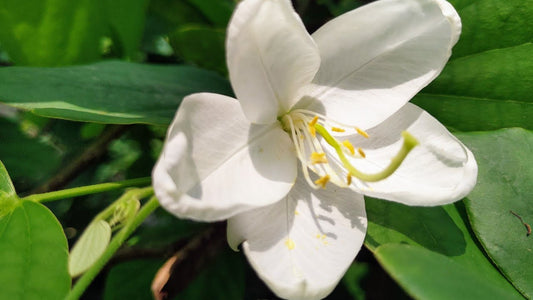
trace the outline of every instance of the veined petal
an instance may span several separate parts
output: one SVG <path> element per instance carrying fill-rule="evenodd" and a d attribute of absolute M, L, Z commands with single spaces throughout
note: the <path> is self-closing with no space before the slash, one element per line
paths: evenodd
<path fill-rule="evenodd" d="M 355 145 L 362 147 L 366 153 L 366 159 L 352 159 L 353 166 L 366 173 L 376 173 L 384 169 L 399 150 L 403 142 L 400 131 L 406 130 L 420 142 L 407 156 L 398 169 L 390 176 L 381 181 L 365 183 L 355 180 L 356 190 L 370 196 L 394 201 L 409 205 L 430 206 L 447 204 L 463 198 L 473 189 L 477 178 L 477 164 L 472 153 L 441 124 L 426 112 L 413 104 L 408 103 L 395 114 L 378 126 L 368 131 L 370 138 L 352 137 L 351 142 Z"/>
<path fill-rule="evenodd" d="M 325 24 L 312 35 L 320 50 L 321 66 L 316 76 L 306 92 L 309 96 L 301 105 L 307 105 L 308 109 L 324 113 L 333 119 L 350 124 L 355 124 L 364 129 L 370 128 L 380 123 L 400 108 L 439 74 L 450 56 L 452 47 L 458 39 L 461 29 L 460 18 L 450 4 L 442 0 L 381 0 L 370 4 L 340 16 Z"/>
<path fill-rule="evenodd" d="M 280 297 L 290 299 L 322 299 L 331 292 L 342 277 L 360 249 L 363 243 L 367 225 L 363 196 L 350 190 L 333 187 L 323 190 L 312 190 L 300 175 L 293 189 L 286 198 L 278 203 L 237 215 L 228 221 L 228 241 L 234 249 L 242 242 L 242 247 L 249 261 L 263 281 Z"/>
<path fill-rule="evenodd" d="M 229 74 L 234 91 L 242 106 L 245 115 L 253 123 L 267 124 L 275 122 L 278 115 L 286 112 L 298 100 L 296 96 L 300 88 L 310 83 L 319 68 L 320 60 L 317 47 L 307 32 L 300 18 L 294 11 L 289 0 L 248 0 L 240 3 L 236 9 L 228 27 L 226 45 Z"/>
<path fill-rule="evenodd" d="M 153 171 L 153 183 L 155 192 L 162 206 L 178 217 L 209 221 L 222 220 L 249 209 L 268 205 L 280 200 L 289 192 L 296 178 L 297 163 L 293 145 L 289 137 L 278 125 L 252 125 L 244 116 L 237 100 L 222 95 L 204 93 L 190 95 L 184 99 L 169 130 L 163 151 Z"/>

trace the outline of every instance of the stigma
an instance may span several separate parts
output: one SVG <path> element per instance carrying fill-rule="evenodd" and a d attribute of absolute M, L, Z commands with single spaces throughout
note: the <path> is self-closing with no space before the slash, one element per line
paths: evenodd
<path fill-rule="evenodd" d="M 323 115 L 301 109 L 296 109 L 286 114 L 280 118 L 284 130 L 288 132 L 295 146 L 296 154 L 301 163 L 303 175 L 310 186 L 315 189 L 324 188 L 330 183 L 340 187 L 350 187 L 356 179 L 361 182 L 374 182 L 382 180 L 393 174 L 401 164 L 412 149 L 418 145 L 418 141 L 406 131 L 402 132 L 403 144 L 399 152 L 391 160 L 390 164 L 378 173 L 368 174 L 360 171 L 350 162 L 359 159 L 366 159 L 367 155 L 361 147 L 354 146 L 346 137 L 353 135 L 358 135 L 366 139 L 372 138 L 368 133 L 359 127 L 340 123 L 330 119 Z"/>

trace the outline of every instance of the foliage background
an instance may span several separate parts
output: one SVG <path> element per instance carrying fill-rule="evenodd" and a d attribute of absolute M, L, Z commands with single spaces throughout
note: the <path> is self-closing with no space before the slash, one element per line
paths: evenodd
<path fill-rule="evenodd" d="M 162 145 L 166 129 L 183 96 L 196 91 L 210 91 L 231 95 L 224 58 L 225 29 L 235 4 L 233 0 L 30 0 L 26 1 L 0 0 L 0 103 L 0 150 L 0 156 L 20 197 L 43 191 L 149 176 Z M 454 205 L 431 208 L 415 208 L 367 198 L 369 226 L 366 245 L 340 284 L 327 299 L 382 299 L 387 298 L 458 299 L 531 298 L 533 294 L 532 238 L 526 234 L 527 228 L 510 211 L 517 212 L 526 223 L 533 222 L 531 201 L 533 174 L 533 0 L 450 0 L 462 18 L 463 33 L 446 68 L 437 79 L 414 98 L 413 102 L 433 114 L 473 151 L 479 164 L 478 185 L 468 198 Z M 241 253 L 232 253 L 223 242 L 224 234 L 216 227 L 175 219 L 159 208 L 129 239 L 85 293 L 85 299 L 151 299 L 150 284 L 156 272 L 170 255 L 213 230 L 215 234 L 205 240 L 203 246 L 188 254 L 186 260 L 198 262 L 198 267 L 177 272 L 183 289 L 176 295 L 181 299 L 255 299 L 274 298 L 248 265 Z M 47 203 L 52 215 L 40 204 L 28 203 L 14 210 L 9 204 L 15 192 L 6 185 L 7 172 L 0 172 L 0 282 L 10 282 L 10 289 L 29 298 L 60 299 L 67 293 L 71 283 L 66 268 L 66 245 L 73 245 L 92 218 L 119 196 L 118 191 Z M 311 33 L 334 16 L 370 1 L 328 0 L 295 0 L 294 5 Z M 15 242 L 23 253 L 30 243 L 37 249 L 32 255 L 32 266 L 17 267 L 9 262 L 18 259 L 9 246 Z M 61 284 L 49 286 L 41 265 L 51 263 Z M 40 243 L 30 233 L 30 229 L 42 234 L 50 243 Z M 31 279 L 28 272 L 43 275 Z"/>

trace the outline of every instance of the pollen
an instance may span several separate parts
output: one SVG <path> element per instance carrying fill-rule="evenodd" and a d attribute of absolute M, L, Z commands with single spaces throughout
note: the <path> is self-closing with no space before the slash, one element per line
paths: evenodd
<path fill-rule="evenodd" d="M 347 185 L 350 185 L 352 182 L 352 175 L 348 173 L 347 175 L 346 182 L 347 180 Z"/>
<path fill-rule="evenodd" d="M 308 130 L 310 134 L 314 137 L 316 137 L 316 128 L 314 127 L 315 125 L 318 121 L 318 116 L 315 116 L 308 124 Z"/>
<path fill-rule="evenodd" d="M 352 155 L 356 154 L 355 153 L 355 149 L 353 145 L 347 140 L 346 140 L 341 143 L 349 150 Z"/>
<path fill-rule="evenodd" d="M 285 241 L 285 245 L 289 250 L 293 250 L 295 248 L 295 244 L 293 240 L 289 238 Z"/>
<path fill-rule="evenodd" d="M 368 133 L 361 129 L 357 127 L 355 128 L 358 134 L 366 138 L 370 138 L 369 137 Z"/>
<path fill-rule="evenodd" d="M 363 150 L 362 148 L 358 148 L 357 150 L 360 155 L 364 158 L 366 158 L 366 154 Z"/>
<path fill-rule="evenodd" d="M 323 188 L 325 188 L 327 183 L 329 182 L 330 178 L 329 174 L 324 176 L 318 179 L 314 182 L 315 184 L 321 186 Z"/>
<path fill-rule="evenodd" d="M 345 132 L 345 130 L 341 128 L 337 127 L 332 127 L 331 130 L 335 132 Z"/>
<path fill-rule="evenodd" d="M 325 153 L 321 153 L 313 152 L 312 154 L 311 152 L 310 160 L 312 164 L 328 163 L 327 159 L 325 155 L 326 155 Z"/>

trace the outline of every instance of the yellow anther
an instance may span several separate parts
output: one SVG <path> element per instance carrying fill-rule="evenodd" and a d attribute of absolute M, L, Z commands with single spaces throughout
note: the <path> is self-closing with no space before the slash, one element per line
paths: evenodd
<path fill-rule="evenodd" d="M 347 175 L 346 182 L 347 180 L 347 185 L 350 185 L 352 182 L 352 178 L 351 174 L 348 173 Z"/>
<path fill-rule="evenodd" d="M 357 150 L 360 155 L 364 158 L 366 158 L 366 155 L 362 148 L 358 148 Z"/>
<path fill-rule="evenodd" d="M 369 137 L 368 133 L 367 133 L 363 130 L 357 127 L 355 128 L 357 132 L 357 133 L 366 138 L 370 138 Z"/>
<path fill-rule="evenodd" d="M 315 152 L 311 153 L 310 159 L 312 164 L 326 163 L 328 162 L 325 153 L 320 153 Z"/>
<path fill-rule="evenodd" d="M 325 188 L 327 183 L 329 182 L 330 178 L 329 174 L 324 176 L 318 179 L 314 182 L 315 184 L 321 186 L 323 188 Z"/>
<path fill-rule="evenodd" d="M 289 238 L 289 240 L 288 238 L 285 242 L 286 247 L 290 250 L 293 250 L 295 248 L 295 244 L 293 240 Z"/>
<path fill-rule="evenodd" d="M 345 130 L 341 128 L 336 127 L 332 127 L 331 130 L 335 132 L 345 132 Z"/>
<path fill-rule="evenodd" d="M 356 154 L 355 153 L 355 149 L 353 145 L 347 140 L 346 140 L 341 143 L 349 150 L 352 155 Z"/>
<path fill-rule="evenodd" d="M 318 116 L 315 116 L 308 124 L 308 130 L 313 137 L 316 137 L 316 128 L 314 127 L 318 120 Z"/>

